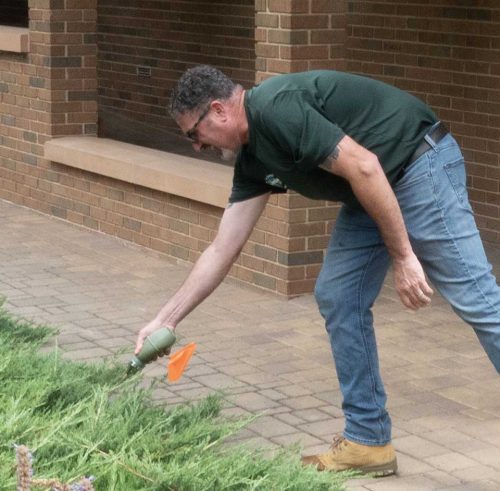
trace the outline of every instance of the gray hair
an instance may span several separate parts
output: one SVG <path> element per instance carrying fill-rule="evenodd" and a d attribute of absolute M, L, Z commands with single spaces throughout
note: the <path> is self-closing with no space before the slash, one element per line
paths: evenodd
<path fill-rule="evenodd" d="M 174 117 L 197 109 L 207 105 L 214 99 L 226 100 L 230 98 L 237 85 L 223 73 L 214 67 L 207 65 L 199 65 L 185 71 L 178 81 L 171 94 L 169 109 L 170 114 Z"/>

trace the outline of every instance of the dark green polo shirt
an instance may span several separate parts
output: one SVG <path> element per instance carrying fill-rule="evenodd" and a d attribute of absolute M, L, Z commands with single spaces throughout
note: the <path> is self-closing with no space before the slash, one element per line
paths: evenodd
<path fill-rule="evenodd" d="M 320 70 L 308 72 L 275 76 L 246 92 L 244 104 L 249 125 L 249 142 L 241 149 L 235 167 L 232 191 L 229 202 L 238 202 L 269 192 L 278 192 L 292 189 L 303 195 L 314 199 L 340 201 L 350 204 L 358 204 L 347 181 L 318 167 L 332 152 L 343 137 L 348 135 L 361 145 L 376 154 L 390 182 L 393 182 L 401 167 L 405 164 L 437 117 L 428 106 L 413 96 L 396 88 L 373 79 L 335 71 Z"/>

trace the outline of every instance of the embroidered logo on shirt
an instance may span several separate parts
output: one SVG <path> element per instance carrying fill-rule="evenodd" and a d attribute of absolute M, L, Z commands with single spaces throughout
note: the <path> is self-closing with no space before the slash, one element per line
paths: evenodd
<path fill-rule="evenodd" d="M 286 189 L 286 187 L 280 179 L 276 177 L 272 174 L 267 174 L 269 175 L 265 176 L 265 183 L 271 186 Z"/>

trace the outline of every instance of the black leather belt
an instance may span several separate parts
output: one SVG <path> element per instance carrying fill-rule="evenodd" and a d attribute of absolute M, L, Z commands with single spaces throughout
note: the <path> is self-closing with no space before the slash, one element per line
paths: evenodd
<path fill-rule="evenodd" d="M 400 180 L 408 168 L 413 163 L 419 158 L 426 152 L 433 148 L 424 138 L 413 153 L 409 158 L 407 162 L 401 169 L 396 177 L 396 182 Z M 449 132 L 448 128 L 447 128 L 443 122 L 439 122 L 432 127 L 426 135 L 436 144 L 440 142 Z"/>

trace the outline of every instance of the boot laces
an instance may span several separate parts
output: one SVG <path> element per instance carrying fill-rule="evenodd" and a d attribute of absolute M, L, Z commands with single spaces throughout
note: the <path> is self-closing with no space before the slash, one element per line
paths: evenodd
<path fill-rule="evenodd" d="M 333 439 L 330 449 L 333 454 L 337 453 L 341 451 L 345 445 L 346 439 L 341 435 L 335 435 Z"/>

